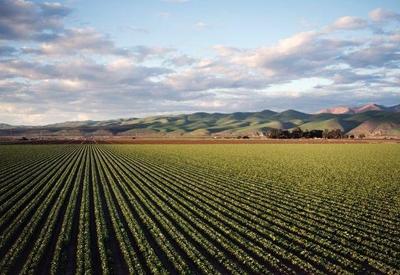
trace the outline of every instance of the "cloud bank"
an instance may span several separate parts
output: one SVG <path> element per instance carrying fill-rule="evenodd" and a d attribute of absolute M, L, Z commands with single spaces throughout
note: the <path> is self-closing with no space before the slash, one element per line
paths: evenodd
<path fill-rule="evenodd" d="M 134 45 L 128 48 L 119 47 L 108 35 L 91 28 L 68 28 L 63 21 L 74 11 L 60 3 L 38 3 L 20 0 L 4 0 L 0 6 L 0 122 L 23 124 L 41 124 L 67 120 L 90 119 L 102 119 L 170 113 L 204 111 L 236 111 L 295 108 L 306 111 L 315 111 L 327 106 L 371 102 L 387 104 L 398 104 L 400 97 L 400 14 L 379 8 L 372 11 L 364 18 L 344 16 L 319 29 L 295 34 L 271 45 L 255 48 L 239 48 L 229 45 L 209 45 L 214 54 L 208 57 L 195 57 L 181 52 L 177 49 Z M 205 25 L 199 20 L 195 26 L 204 29 Z M 182 3 L 187 1 L 165 1 L 172 3 Z M 349 35 L 358 31 L 364 35 Z"/>

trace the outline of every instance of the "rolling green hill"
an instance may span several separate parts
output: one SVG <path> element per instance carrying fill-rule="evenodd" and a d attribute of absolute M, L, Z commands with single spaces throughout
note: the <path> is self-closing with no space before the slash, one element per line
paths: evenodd
<path fill-rule="evenodd" d="M 339 129 L 346 133 L 355 134 L 362 134 L 373 136 L 385 135 L 396 136 L 400 134 L 400 112 L 394 107 L 381 107 L 381 110 L 368 110 L 371 108 L 363 108 L 367 111 L 355 113 L 338 114 L 328 113 L 308 114 L 293 110 L 289 110 L 278 113 L 268 110 L 257 112 L 237 112 L 229 114 L 200 112 L 191 114 L 184 114 L 169 116 L 156 116 L 141 118 L 132 118 L 101 121 L 81 121 L 60 123 L 42 126 L 13 126 L 5 124 L 0 128 L 0 136 L 152 136 L 156 137 L 171 136 L 235 136 L 242 135 L 257 136 L 264 135 L 269 129 L 293 129 L 299 126 L 302 130 L 323 129 Z"/>

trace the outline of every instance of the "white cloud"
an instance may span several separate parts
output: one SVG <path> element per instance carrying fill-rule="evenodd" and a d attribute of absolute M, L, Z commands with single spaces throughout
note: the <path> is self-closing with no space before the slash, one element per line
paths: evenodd
<path fill-rule="evenodd" d="M 163 64 L 168 65 L 172 65 L 176 67 L 180 67 L 189 66 L 193 64 L 197 61 L 196 59 L 184 54 L 185 55 L 176 55 L 169 58 L 164 61 Z"/>
<path fill-rule="evenodd" d="M 175 49 L 171 48 L 159 47 L 151 47 L 140 45 L 141 46 L 136 46 L 131 50 L 131 54 L 139 61 L 144 61 L 145 59 L 156 58 L 160 58 L 164 59 L 165 58 L 171 53 L 175 52 Z"/>
<path fill-rule="evenodd" d="M 19 0 L 3 0 L 0 5 L 0 39 L 13 40 L 44 40 L 54 38 L 63 28 L 63 19 L 72 11 L 69 8 L 59 3 L 37 3 L 29 1 Z"/>
<path fill-rule="evenodd" d="M 233 47 L 226 46 L 222 45 L 216 45 L 212 47 L 220 56 L 229 56 L 238 53 L 242 52 L 241 51 L 240 49 Z"/>
<path fill-rule="evenodd" d="M 337 29 L 360 29 L 365 27 L 368 25 L 367 21 L 361 18 L 349 16 L 345 16 L 338 19 L 333 23 L 333 27 Z"/>
<path fill-rule="evenodd" d="M 380 8 L 379 8 L 372 10 L 369 14 L 369 16 L 372 20 L 377 22 L 382 21 L 395 20 L 399 20 L 400 22 L 400 14 L 398 13 Z"/>
<path fill-rule="evenodd" d="M 70 29 L 55 39 L 46 43 L 42 43 L 39 49 L 31 49 L 31 52 L 35 52 L 40 53 L 46 55 L 60 55 L 83 54 L 87 53 L 92 54 L 102 54 L 123 55 L 127 55 L 128 51 L 124 49 L 118 48 L 114 45 L 113 41 L 103 34 L 98 32 L 92 28 L 79 28 L 75 29 Z"/>
<path fill-rule="evenodd" d="M 382 103 L 400 100 L 400 37 L 400 33 L 387 21 L 396 19 L 398 14 L 380 9 L 370 12 L 370 20 L 350 16 L 342 17 L 329 26 L 318 30 L 296 33 L 271 45 L 254 48 L 239 48 L 229 45 L 216 45 L 211 48 L 215 51 L 210 56 L 196 57 L 180 52 L 173 48 L 142 45 L 134 45 L 126 49 L 120 47 L 107 35 L 92 28 L 82 28 L 68 29 L 63 26 L 63 19 L 71 11 L 61 4 L 53 3 L 36 4 L 30 1 L 3 1 L 8 7 L 0 6 L 0 11 L 7 14 L 6 20 L 0 23 L 0 37 L 17 43 L 0 45 L 0 116 L 4 122 L 23 123 L 41 123 L 78 119 L 98 119 L 171 112 L 260 110 L 266 108 L 298 108 L 306 111 L 322 100 L 327 104 L 338 105 L 356 100 L 372 101 L 378 98 Z M 363 35 L 356 38 L 346 38 L 355 33 L 347 31 L 363 29 Z M 27 48 L 17 46 L 20 40 L 30 40 Z M 195 27 L 202 29 L 209 26 L 200 20 Z M 385 28 L 385 32 L 375 33 L 374 26 Z M 38 18 L 38 13 L 42 18 L 40 23 L 25 18 Z M 133 26 L 130 31 L 139 32 L 145 31 Z"/>

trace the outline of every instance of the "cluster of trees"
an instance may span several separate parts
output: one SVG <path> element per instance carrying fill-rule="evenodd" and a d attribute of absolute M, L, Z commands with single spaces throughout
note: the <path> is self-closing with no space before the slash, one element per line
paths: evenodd
<path fill-rule="evenodd" d="M 287 130 L 277 129 L 272 129 L 267 132 L 266 135 L 268 138 L 279 139 L 288 139 L 311 138 L 318 138 L 335 139 L 348 138 L 348 136 L 344 135 L 344 132 L 339 129 L 327 130 L 329 129 L 321 130 L 307 130 L 303 131 L 301 128 L 297 127 L 291 131 Z"/>

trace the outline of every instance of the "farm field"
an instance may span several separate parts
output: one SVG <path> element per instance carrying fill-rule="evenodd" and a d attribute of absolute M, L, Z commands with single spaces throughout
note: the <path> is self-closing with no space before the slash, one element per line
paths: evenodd
<path fill-rule="evenodd" d="M 366 272 L 392 274 L 400 274 L 400 144 L 248 144 L 146 145 L 64 144 L 60 145 L 0 145 L 0 274 L 74 274 L 127 274 L 170 273 L 219 274 L 308 273 L 315 274 L 338 273 L 350 274 Z"/>

